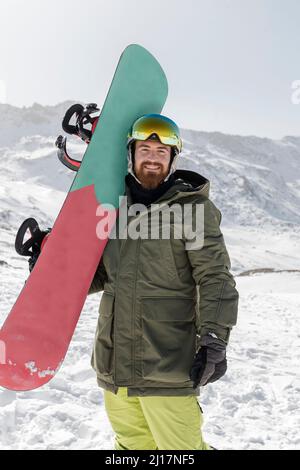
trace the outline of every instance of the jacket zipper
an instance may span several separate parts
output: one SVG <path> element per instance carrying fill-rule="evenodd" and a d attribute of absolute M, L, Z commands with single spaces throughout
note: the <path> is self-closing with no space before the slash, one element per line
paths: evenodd
<path fill-rule="evenodd" d="M 113 372 L 114 388 L 116 389 L 118 388 L 116 376 L 116 345 L 117 315 L 117 307 L 118 303 L 117 301 L 118 297 L 119 283 L 120 267 L 120 263 L 119 261 L 119 265 L 117 275 L 115 290 L 115 294 L 114 315 L 114 368 Z M 118 241 L 121 241 L 120 255 L 120 259 L 121 261 L 121 255 L 125 240 L 124 239 Z"/>
<path fill-rule="evenodd" d="M 137 280 L 137 276 L 139 263 L 139 259 L 140 249 L 141 240 L 139 237 L 137 241 L 136 260 L 135 274 L 134 283 L 134 293 L 133 297 L 132 316 L 132 332 L 133 344 L 132 348 L 133 360 L 133 365 L 132 374 L 133 384 L 135 381 L 136 359 L 135 356 L 135 343 L 136 339 L 135 336 L 136 306 L 136 300 Z"/>

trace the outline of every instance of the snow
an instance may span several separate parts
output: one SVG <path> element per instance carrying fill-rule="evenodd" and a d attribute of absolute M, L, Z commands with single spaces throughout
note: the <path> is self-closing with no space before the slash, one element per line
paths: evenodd
<path fill-rule="evenodd" d="M 228 351 L 228 372 L 220 381 L 203 388 L 200 400 L 204 413 L 204 435 L 207 441 L 219 449 L 299 449 L 300 333 L 298 322 L 300 306 L 300 137 L 289 136 L 279 141 L 251 136 L 245 137 L 183 130 L 185 152 L 179 166 L 197 171 L 211 180 L 211 198 L 223 213 L 222 226 L 240 296 L 238 324 L 233 330 Z M 27 262 L 14 252 L 14 239 L 16 230 L 24 219 L 30 216 L 35 217 L 43 228 L 51 227 L 68 191 L 74 175 L 58 161 L 54 144 L 63 113 L 71 103 L 67 102 L 53 107 L 34 106 L 20 109 L 0 104 L 0 322 L 4 321 L 28 275 Z M 0 449 L 112 449 L 114 435 L 104 409 L 103 392 L 97 385 L 90 361 L 96 327 L 100 293 L 87 299 L 66 358 L 59 371 L 49 384 L 37 390 L 21 393 L 0 389 Z M 70 153 L 79 160 L 85 146 L 78 141 L 70 139 Z"/>
<path fill-rule="evenodd" d="M 300 351 L 300 333 L 297 323 L 300 305 L 300 273 L 261 273 L 250 276 L 236 276 L 237 286 L 240 294 L 239 317 L 238 326 L 233 330 L 228 355 L 228 373 L 219 382 L 209 385 L 203 393 L 202 404 L 206 419 L 206 438 L 218 448 L 231 449 L 283 449 L 288 450 L 299 449 L 300 445 L 299 427 L 300 423 L 299 403 L 300 381 L 299 373 Z"/>
<path fill-rule="evenodd" d="M 40 378 L 45 377 L 51 374 L 53 377 L 60 368 L 62 363 L 62 361 L 60 362 L 55 370 L 52 370 L 49 368 L 45 370 L 39 370 L 34 361 L 29 361 L 31 362 L 25 363 L 25 368 L 30 370 L 31 374 L 30 375 L 37 373 Z"/>

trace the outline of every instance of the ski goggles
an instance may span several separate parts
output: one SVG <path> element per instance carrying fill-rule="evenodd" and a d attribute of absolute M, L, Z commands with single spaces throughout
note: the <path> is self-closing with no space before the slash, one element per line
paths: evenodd
<path fill-rule="evenodd" d="M 133 140 L 140 140 L 144 141 L 150 139 L 157 136 L 161 143 L 175 147 L 180 154 L 182 147 L 182 142 L 180 136 L 180 132 L 178 127 L 175 122 L 165 116 L 152 114 L 143 116 L 136 121 L 133 125 L 131 133 L 128 136 L 128 144 Z"/>

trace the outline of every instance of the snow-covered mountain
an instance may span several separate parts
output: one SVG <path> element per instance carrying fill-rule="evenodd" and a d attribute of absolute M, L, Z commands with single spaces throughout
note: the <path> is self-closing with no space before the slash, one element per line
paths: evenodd
<path fill-rule="evenodd" d="M 11 146 L 25 136 L 39 135 L 47 137 L 49 136 L 54 136 L 61 131 L 61 123 L 65 112 L 74 102 L 66 101 L 55 106 L 43 106 L 36 103 L 29 107 L 25 107 L 20 108 L 7 104 L 0 103 L 0 147 Z"/>
<path fill-rule="evenodd" d="M 223 379 L 204 388 L 201 399 L 206 424 L 204 430 L 207 441 L 221 449 L 295 449 L 300 447 L 298 409 L 300 384 L 297 375 L 300 357 L 299 334 L 296 327 L 300 305 L 300 137 L 287 137 L 277 140 L 186 130 L 182 130 L 184 149 L 178 166 L 196 171 L 207 177 L 211 183 L 211 198 L 223 214 L 222 227 L 240 294 L 239 321 L 232 334 L 228 355 L 229 363 L 228 372 Z M 72 102 L 66 102 L 55 106 L 41 106 L 36 104 L 29 108 L 20 108 L 0 104 L 0 325 L 9 312 L 28 275 L 27 262 L 14 252 L 15 233 L 22 221 L 29 216 L 35 217 L 42 227 L 50 227 L 58 214 L 74 175 L 58 161 L 54 143 L 61 130 L 61 119 Z M 104 409 L 102 392 L 98 389 L 89 361 L 96 327 L 99 296 L 95 295 L 87 299 L 66 359 L 57 376 L 43 389 L 25 393 L 17 393 L 0 390 L 0 449 L 110 449 L 113 444 L 113 434 Z M 68 139 L 70 154 L 79 160 L 86 146 L 78 140 Z"/>
<path fill-rule="evenodd" d="M 185 152 L 182 161 L 182 167 L 200 171 L 212 181 L 212 197 L 216 203 L 222 210 L 224 224 L 230 224 L 235 223 L 245 225 L 263 227 L 266 223 L 275 225 L 283 223 L 300 225 L 300 137 L 286 137 L 281 140 L 274 140 L 249 136 L 245 137 L 195 131 L 183 130 Z"/>
<path fill-rule="evenodd" d="M 237 273 L 247 269 L 266 268 L 297 268 L 300 264 L 300 256 L 295 249 L 300 236 L 300 137 L 286 137 L 281 140 L 275 140 L 250 136 L 239 136 L 188 130 L 182 130 L 184 150 L 179 162 L 179 167 L 194 170 L 207 177 L 211 183 L 211 198 L 223 214 L 222 227 L 230 249 L 233 271 Z M 55 106 L 42 106 L 35 104 L 30 108 L 18 108 L 8 105 L 0 105 L 0 227 L 15 231 L 25 216 L 35 216 L 42 224 L 51 225 L 57 214 L 74 175 L 60 164 L 56 156 L 55 140 L 58 134 L 62 133 L 61 122 L 63 115 L 72 102 L 65 102 Z M 80 159 L 84 152 L 85 146 L 80 140 L 70 138 L 68 147 L 71 154 Z M 239 247 L 241 243 L 249 248 L 241 253 Z M 270 239 L 266 247 L 266 238 Z"/>
<path fill-rule="evenodd" d="M 250 136 L 226 135 L 218 132 L 212 133 L 188 130 L 182 130 L 184 145 L 184 151 L 179 161 L 179 167 L 198 171 L 211 180 L 211 197 L 223 213 L 223 225 L 239 224 L 262 227 L 267 223 L 274 225 L 300 225 L 300 137 L 288 136 L 280 140 L 275 140 Z M 40 183 L 56 189 L 66 190 L 68 186 L 65 180 L 65 175 L 55 158 L 55 137 L 62 132 L 61 123 L 65 110 L 73 103 L 65 102 L 55 106 L 43 106 L 36 104 L 29 108 L 21 108 L 0 104 L 0 127 L 1 175 L 4 168 L 10 167 L 12 171 L 18 168 L 23 181 L 34 175 Z M 83 153 L 85 147 L 75 141 L 72 149 L 77 155 Z"/>

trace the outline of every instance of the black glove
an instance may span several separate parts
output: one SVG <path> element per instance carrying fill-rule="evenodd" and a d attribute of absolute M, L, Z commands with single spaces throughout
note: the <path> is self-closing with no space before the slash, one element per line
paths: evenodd
<path fill-rule="evenodd" d="M 199 385 L 202 386 L 216 381 L 222 377 L 226 372 L 227 368 L 226 349 L 226 343 L 218 338 L 213 334 L 207 334 L 202 337 L 200 341 L 200 348 L 195 357 L 191 368 L 190 375 L 191 380 L 194 381 L 193 388 L 197 388 Z"/>

